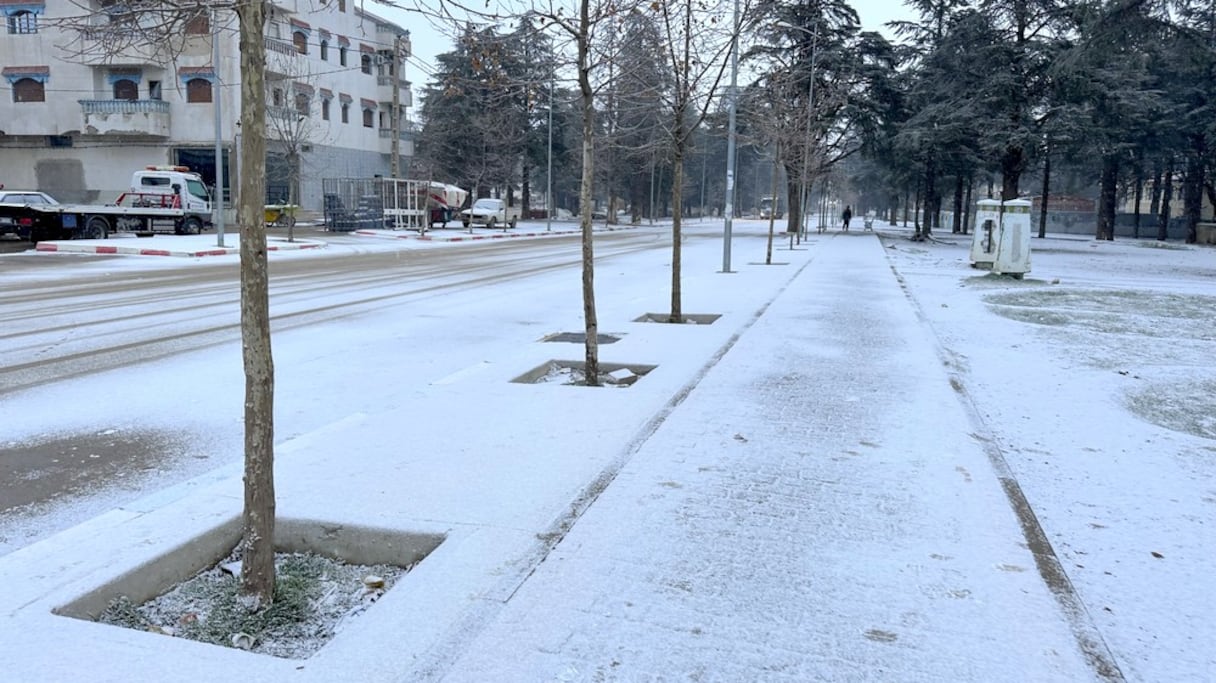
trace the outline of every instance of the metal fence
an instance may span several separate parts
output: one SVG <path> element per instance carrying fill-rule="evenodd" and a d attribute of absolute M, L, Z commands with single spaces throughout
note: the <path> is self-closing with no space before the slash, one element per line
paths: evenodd
<path fill-rule="evenodd" d="M 427 199 L 427 181 L 379 178 L 326 178 L 322 180 L 324 218 L 327 231 L 348 232 L 364 229 L 414 229 L 424 233 L 430 223 Z"/>

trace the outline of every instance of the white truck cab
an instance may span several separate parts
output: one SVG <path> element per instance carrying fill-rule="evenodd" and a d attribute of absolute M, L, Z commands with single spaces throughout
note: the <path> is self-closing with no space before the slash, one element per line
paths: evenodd
<path fill-rule="evenodd" d="M 123 204 L 126 197 L 136 206 L 157 206 L 161 208 L 178 208 L 188 213 L 206 214 L 211 212 L 211 200 L 208 190 L 197 173 L 190 172 L 186 166 L 147 166 L 143 169 L 136 171 L 132 175 L 129 192 L 118 203 Z"/>

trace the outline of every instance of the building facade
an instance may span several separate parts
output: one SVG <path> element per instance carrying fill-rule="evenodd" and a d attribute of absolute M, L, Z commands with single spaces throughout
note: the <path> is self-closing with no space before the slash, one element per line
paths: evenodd
<path fill-rule="evenodd" d="M 223 150 L 225 198 L 232 201 L 240 142 L 241 73 L 236 15 L 229 11 L 168 16 L 132 11 L 119 0 L 0 0 L 4 24 L 0 33 L 0 183 L 11 189 L 38 189 L 67 202 L 112 202 L 126 187 L 132 172 L 150 164 L 187 165 L 214 187 L 217 136 Z M 414 151 L 407 114 L 412 102 L 404 65 L 410 49 L 408 30 L 354 6 L 354 0 L 273 0 L 268 8 L 266 35 L 267 202 L 274 203 L 296 198 L 305 210 L 321 210 L 322 178 L 390 175 L 395 136 L 399 168 L 405 168 Z"/>

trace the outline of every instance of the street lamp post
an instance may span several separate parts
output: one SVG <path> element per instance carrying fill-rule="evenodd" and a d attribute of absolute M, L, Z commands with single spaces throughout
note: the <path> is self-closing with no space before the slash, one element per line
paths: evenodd
<path fill-rule="evenodd" d="M 729 92 L 730 101 L 729 110 L 729 125 L 727 155 L 727 165 L 724 233 L 723 238 L 723 273 L 730 273 L 732 220 L 734 208 L 735 167 L 736 139 L 736 91 L 738 67 L 739 11 L 739 0 L 735 0 L 732 24 L 731 69 Z"/>
<path fill-rule="evenodd" d="M 551 231 L 553 214 L 555 210 L 554 205 L 552 171 L 553 139 L 553 117 L 554 95 L 554 76 L 551 71 L 549 99 L 548 124 L 548 157 L 547 168 L 546 231 Z"/>

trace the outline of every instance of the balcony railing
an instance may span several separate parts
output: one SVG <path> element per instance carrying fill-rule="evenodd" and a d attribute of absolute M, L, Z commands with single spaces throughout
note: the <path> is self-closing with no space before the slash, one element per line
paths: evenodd
<path fill-rule="evenodd" d="M 96 114 L 168 114 L 170 110 L 169 102 L 161 100 L 80 100 L 83 115 Z"/>
<path fill-rule="evenodd" d="M 170 132 L 170 106 L 168 102 L 160 100 L 80 100 L 83 123 L 82 133 L 89 135 L 123 135 L 168 137 Z"/>
<path fill-rule="evenodd" d="M 391 128 L 379 128 L 379 138 L 391 139 L 393 132 Z M 411 139 L 412 136 L 411 131 L 403 129 L 399 132 L 399 138 L 404 140 Z"/>
<path fill-rule="evenodd" d="M 307 110 L 301 111 L 295 107 L 268 105 L 266 107 L 266 115 L 267 121 L 280 127 L 286 124 L 293 126 L 309 115 Z"/>
<path fill-rule="evenodd" d="M 264 42 L 265 46 L 268 51 L 289 56 L 298 56 L 300 54 L 295 45 L 291 42 L 273 38 L 265 37 Z"/>

